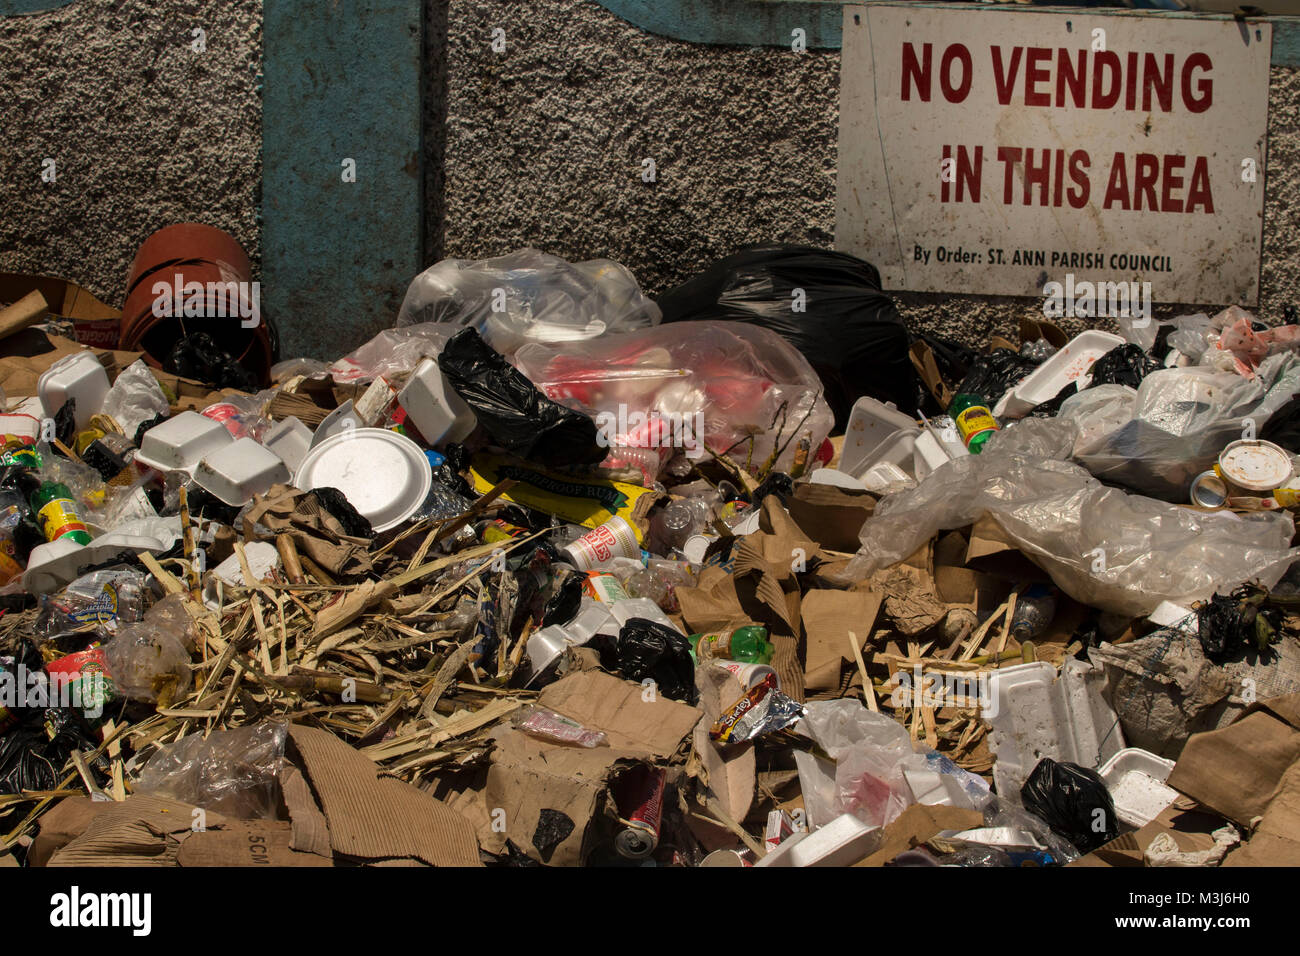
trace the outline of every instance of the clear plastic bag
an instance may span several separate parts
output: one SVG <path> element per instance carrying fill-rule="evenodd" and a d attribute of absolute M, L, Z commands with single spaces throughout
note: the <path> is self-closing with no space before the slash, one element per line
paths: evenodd
<path fill-rule="evenodd" d="M 633 445 L 654 448 L 668 447 L 693 459 L 704 456 L 704 443 L 757 475 L 777 451 L 775 470 L 789 471 L 803 442 L 810 461 L 834 424 L 832 413 L 822 396 L 822 383 L 804 357 L 780 336 L 764 328 L 734 322 L 702 321 L 679 323 L 560 346 L 526 345 L 516 355 L 516 365 L 551 399 L 593 415 L 605 446 Z"/>
<path fill-rule="evenodd" d="M 391 379 L 401 374 L 410 372 L 426 357 L 437 357 L 447 342 L 457 330 L 456 326 L 424 323 L 382 331 L 350 354 L 334 362 L 328 369 L 336 382 L 342 384 L 366 383 L 381 376 Z"/>
<path fill-rule="evenodd" d="M 193 734 L 163 748 L 153 755 L 141 770 L 135 789 L 139 792 L 169 798 L 238 819 L 275 819 L 280 801 L 279 776 L 289 730 L 286 722 L 268 722 L 226 731 L 215 731 L 205 738 L 199 734 Z"/>
<path fill-rule="evenodd" d="M 862 527 L 860 550 L 846 569 L 845 577 L 858 580 L 901 561 L 941 530 L 966 527 L 987 514 L 995 519 L 1018 549 L 1046 571 L 1061 589 L 1081 603 L 1130 617 L 1147 615 L 1164 600 L 1184 605 L 1256 578 L 1271 587 L 1300 555 L 1300 549 L 1288 549 L 1295 528 L 1289 513 L 1269 512 L 1240 516 L 1227 512 L 1202 513 L 1104 486 L 1078 466 L 1040 453 L 1064 442 L 1072 444 L 1076 433 L 1072 423 L 1030 418 L 995 436 L 980 455 L 959 459 L 936 471 L 913 490 L 885 497 Z"/>
<path fill-rule="evenodd" d="M 141 423 L 169 412 L 169 403 L 153 374 L 143 360 L 137 360 L 120 373 L 105 397 L 102 413 L 112 417 L 121 427 L 125 435 L 133 436 Z"/>
<path fill-rule="evenodd" d="M 168 691 L 171 700 L 181 696 L 189 688 L 192 678 L 189 654 L 184 645 L 184 635 L 177 634 L 151 623 L 140 622 L 121 626 L 116 637 L 105 645 L 105 657 L 110 677 L 121 694 L 134 700 L 157 701 L 161 692 Z"/>
<path fill-rule="evenodd" d="M 437 263 L 412 280 L 399 312 L 398 328 L 427 323 L 444 323 L 452 333 L 459 326 L 474 326 L 497 351 L 509 356 L 527 342 L 573 343 L 610 332 L 628 331 L 658 324 L 661 311 L 644 295 L 631 272 L 619 263 L 602 259 L 573 263 L 528 247 L 501 257 L 480 261 L 449 259 Z"/>
<path fill-rule="evenodd" d="M 905 729 L 893 719 L 870 711 L 858 700 L 845 698 L 839 700 L 811 702 L 806 705 L 806 716 L 795 726 L 798 732 L 813 739 L 835 762 L 834 798 L 826 805 L 826 794 L 817 788 L 804 788 L 805 803 L 814 802 L 818 806 L 808 806 L 810 818 L 827 822 L 842 813 L 850 812 L 872 826 L 884 826 L 901 814 L 914 800 L 902 771 L 914 755 L 911 740 Z"/>
<path fill-rule="evenodd" d="M 1132 396 L 1131 412 L 1124 417 L 1122 396 L 1112 385 L 1089 389 L 1063 402 L 1058 421 L 1073 421 L 1081 430 L 1073 455 L 1093 476 L 1174 502 L 1186 502 L 1192 480 L 1212 465 L 1228 443 L 1258 433 L 1270 416 L 1300 390 L 1300 361 L 1293 353 L 1266 358 L 1253 379 L 1203 366 L 1165 369 L 1150 373 Z"/>

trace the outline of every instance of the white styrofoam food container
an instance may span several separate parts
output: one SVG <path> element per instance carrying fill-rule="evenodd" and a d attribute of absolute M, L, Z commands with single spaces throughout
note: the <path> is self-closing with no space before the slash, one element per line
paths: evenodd
<path fill-rule="evenodd" d="M 904 468 L 910 468 L 914 443 L 921 431 L 915 420 L 900 411 L 891 403 L 884 403 L 864 395 L 856 401 L 851 411 L 839 460 L 839 470 L 859 478 L 877 461 L 890 461 Z"/>
<path fill-rule="evenodd" d="M 832 867 L 852 865 L 875 851 L 882 843 L 882 831 L 880 827 L 871 826 L 852 814 L 845 813 L 836 817 L 824 826 L 810 833 L 798 832 L 792 834 L 757 863 L 755 867 L 807 867 L 811 866 Z"/>
<path fill-rule="evenodd" d="M 436 362 L 427 357 L 419 364 L 398 396 L 398 402 L 429 445 L 435 446 L 448 442 L 463 442 L 478 424 L 474 413 L 449 385 Z"/>
<path fill-rule="evenodd" d="M 819 468 L 812 472 L 808 478 L 809 483 L 833 486 L 853 491 L 865 491 L 866 487 L 862 479 L 839 470 L 827 468 Z"/>
<path fill-rule="evenodd" d="M 144 433 L 139 450 L 135 456 L 135 462 L 161 471 L 181 471 L 190 474 L 204 457 L 234 442 L 234 438 L 222 423 L 214 421 L 193 411 L 184 411 Z"/>
<path fill-rule="evenodd" d="M 1074 337 L 1039 366 L 1015 387 L 1004 394 L 992 410 L 996 417 L 1021 418 L 1042 402 L 1049 401 L 1072 382 L 1077 382 L 1081 390 L 1091 382 L 1090 368 L 1096 360 L 1114 348 L 1126 344 L 1121 336 L 1097 330 L 1088 330 Z"/>
<path fill-rule="evenodd" d="M 276 454 L 284 463 L 291 473 L 296 471 L 312 444 L 313 432 L 296 417 L 290 416 L 281 420 L 268 430 L 261 443 Z"/>
<path fill-rule="evenodd" d="M 1125 748 L 1110 758 L 1099 771 L 1115 804 L 1116 815 L 1120 821 L 1133 828 L 1141 828 L 1154 819 L 1178 797 L 1178 792 L 1165 784 L 1176 763 L 1139 748 Z"/>
<path fill-rule="evenodd" d="M 1022 664 L 994 671 L 988 679 L 989 706 L 985 708 L 985 718 L 991 726 L 990 749 L 995 757 L 993 779 L 1000 798 L 1020 805 L 1020 788 L 1043 757 L 1094 769 L 1125 746 L 1117 716 L 1099 693 L 1104 679 L 1101 671 L 1078 659 L 1066 660 L 1058 680 L 1055 666 L 1046 662 Z"/>
<path fill-rule="evenodd" d="M 91 351 L 82 351 L 61 359 L 44 372 L 38 379 L 37 390 L 46 417 L 53 417 L 68 399 L 75 399 L 75 425 L 78 430 L 86 428 L 91 417 L 100 412 L 110 388 L 109 380 L 105 370 Z"/>
<path fill-rule="evenodd" d="M 244 437 L 205 456 L 194 470 L 195 483 L 228 505 L 239 506 L 251 501 L 254 495 L 266 493 L 274 484 L 290 482 L 290 471 L 279 456 L 250 437 Z"/>
<path fill-rule="evenodd" d="M 374 531 L 383 532 L 399 525 L 418 510 L 432 486 L 432 472 L 424 452 L 415 442 L 393 431 L 371 428 L 353 428 L 329 437 L 310 450 L 294 476 L 293 485 L 304 491 L 325 487 L 337 488 L 360 514 L 370 521 Z"/>
<path fill-rule="evenodd" d="M 353 399 L 347 399 L 324 418 L 314 431 L 310 446 L 314 448 L 329 438 L 349 430 L 355 430 L 361 427 L 361 422 L 355 411 Z"/>
<path fill-rule="evenodd" d="M 90 545 L 82 545 L 65 537 L 33 547 L 22 581 L 24 590 L 32 594 L 46 594 L 60 589 L 78 578 L 78 569 L 112 560 L 119 552 L 159 553 L 169 550 L 175 541 L 165 541 L 149 535 L 135 535 L 122 532 L 111 532 L 93 539 Z"/>
<path fill-rule="evenodd" d="M 39 438 L 42 418 L 46 416 L 43 404 L 38 396 L 30 396 L 20 401 L 12 411 L 0 415 L 0 435 L 14 435 L 34 443 Z"/>

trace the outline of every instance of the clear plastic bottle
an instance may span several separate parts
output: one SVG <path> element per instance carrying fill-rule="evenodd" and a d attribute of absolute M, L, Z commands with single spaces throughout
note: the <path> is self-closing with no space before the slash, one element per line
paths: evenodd
<path fill-rule="evenodd" d="M 1018 597 L 1011 625 L 1011 634 L 1018 641 L 1022 642 L 1036 638 L 1045 631 L 1055 617 L 1057 602 L 1055 589 L 1049 585 L 1037 583 L 1029 586 Z"/>

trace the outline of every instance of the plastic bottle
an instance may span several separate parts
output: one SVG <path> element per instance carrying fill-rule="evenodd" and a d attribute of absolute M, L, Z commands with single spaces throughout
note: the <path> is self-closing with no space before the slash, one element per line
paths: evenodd
<path fill-rule="evenodd" d="M 737 628 L 728 634 L 693 634 L 690 639 L 698 661 L 705 662 L 711 660 L 730 660 L 765 665 L 771 662 L 775 647 L 767 641 L 768 632 L 765 627 L 758 625 L 747 625 Z"/>
<path fill-rule="evenodd" d="M 91 543 L 92 538 L 80 516 L 68 486 L 60 482 L 44 481 L 31 495 L 29 502 L 47 541 L 51 542 L 63 538 L 67 538 L 79 544 L 86 545 Z"/>
<path fill-rule="evenodd" d="M 674 500 L 667 505 L 652 519 L 656 543 L 662 543 L 665 552 L 682 548 L 688 538 L 703 531 L 707 526 L 712 514 L 710 502 L 704 496 Z"/>
<path fill-rule="evenodd" d="M 983 446 L 999 428 L 985 399 L 981 396 L 969 393 L 960 393 L 955 396 L 947 413 L 954 419 L 961 440 L 972 454 L 979 454 Z"/>
<path fill-rule="evenodd" d="M 1055 591 L 1051 586 L 1044 584 L 1033 584 L 1024 590 L 1018 597 L 1011 625 L 1011 634 L 1017 641 L 1022 643 L 1038 636 L 1050 625 L 1055 616 L 1057 603 Z"/>

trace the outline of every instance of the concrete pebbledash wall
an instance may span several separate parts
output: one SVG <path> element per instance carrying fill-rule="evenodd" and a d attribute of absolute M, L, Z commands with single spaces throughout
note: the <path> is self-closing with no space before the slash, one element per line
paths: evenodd
<path fill-rule="evenodd" d="M 79 282 L 114 306 L 121 306 L 130 262 L 139 244 L 155 229 L 185 219 L 201 220 L 232 232 L 256 262 L 260 257 L 261 102 L 258 90 L 261 55 L 261 0 L 80 0 L 70 5 L 31 15 L 0 17 L 0 270 L 53 274 Z M 192 28 L 204 29 L 207 52 L 194 53 Z M 42 161 L 55 159 L 55 181 L 42 182 Z"/>
<path fill-rule="evenodd" d="M 698 45 L 648 34 L 588 0 L 426 0 L 425 143 L 426 175 L 425 258 L 480 258 L 532 245 L 572 259 L 610 257 L 626 263 L 653 295 L 741 245 L 771 239 L 829 247 L 834 229 L 839 53 Z M 41 272 L 72 278 L 119 306 L 130 260 L 140 240 L 167 222 L 194 218 L 230 230 L 259 266 L 261 1 L 78 0 L 49 12 L 0 19 L 0 269 Z M 1300 293 L 1300 71 L 1272 68 L 1261 315 L 1275 322 Z M 982 345 L 993 331 L 1012 334 L 1019 316 L 1040 314 L 1034 300 L 900 294 L 899 304 L 909 324 Z M 349 328 L 345 340 L 313 334 L 314 315 L 280 315 L 274 318 L 306 352 L 333 358 L 382 327 L 373 322 Z M 489 40 L 495 27 L 506 30 L 506 52 L 494 53 Z M 190 50 L 195 25 L 206 30 L 207 53 Z M 41 160 L 56 159 L 57 181 L 41 182 Z M 642 161 L 655 160 L 656 182 L 642 182 Z"/>

